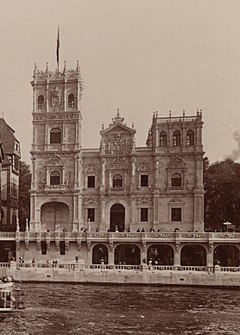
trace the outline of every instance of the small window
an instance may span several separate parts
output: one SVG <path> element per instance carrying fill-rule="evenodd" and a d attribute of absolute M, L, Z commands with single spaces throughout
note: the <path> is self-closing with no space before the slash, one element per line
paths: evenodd
<path fill-rule="evenodd" d="M 186 142 L 187 146 L 194 145 L 194 132 L 192 130 L 188 130 L 187 135 L 187 137 Z"/>
<path fill-rule="evenodd" d="M 113 176 L 113 187 L 116 188 L 122 188 L 123 186 L 123 180 L 121 175 L 119 174 L 117 174 Z"/>
<path fill-rule="evenodd" d="M 160 147 L 167 146 L 167 133 L 164 131 L 163 130 L 160 134 Z"/>
<path fill-rule="evenodd" d="M 148 222 L 148 208 L 141 208 L 141 222 Z"/>
<path fill-rule="evenodd" d="M 65 255 L 66 247 L 65 246 L 65 242 L 64 241 L 60 241 L 59 246 L 60 251 L 60 255 Z"/>
<path fill-rule="evenodd" d="M 95 176 L 88 176 L 87 181 L 87 187 L 90 188 L 95 188 Z"/>
<path fill-rule="evenodd" d="M 147 187 L 148 185 L 148 175 L 141 175 L 141 187 Z"/>
<path fill-rule="evenodd" d="M 50 178 L 50 185 L 60 185 L 60 173 L 56 171 L 55 171 L 51 173 Z"/>
<path fill-rule="evenodd" d="M 41 251 L 42 255 L 46 255 L 47 253 L 47 246 L 46 241 L 41 241 Z"/>
<path fill-rule="evenodd" d="M 40 95 L 38 98 L 38 109 L 44 109 L 44 99 L 43 95 Z"/>
<path fill-rule="evenodd" d="M 95 209 L 93 208 L 88 208 L 88 214 L 87 212 L 88 217 L 88 221 L 93 222 L 95 221 Z"/>
<path fill-rule="evenodd" d="M 171 178 L 171 186 L 174 187 L 180 187 L 182 186 L 181 175 L 178 173 L 174 173 Z"/>
<path fill-rule="evenodd" d="M 50 135 L 50 144 L 61 143 L 61 130 L 58 128 L 53 128 L 52 130 L 51 128 Z"/>
<path fill-rule="evenodd" d="M 173 136 L 173 146 L 180 146 L 181 142 L 180 144 L 181 141 L 181 139 L 180 132 L 178 131 L 174 131 Z"/>
<path fill-rule="evenodd" d="M 74 94 L 69 94 L 68 97 L 68 107 L 72 108 L 73 106 L 74 108 Z"/>
<path fill-rule="evenodd" d="M 174 222 L 181 222 L 181 217 L 182 209 L 180 208 L 172 208 L 171 211 L 171 221 Z"/>

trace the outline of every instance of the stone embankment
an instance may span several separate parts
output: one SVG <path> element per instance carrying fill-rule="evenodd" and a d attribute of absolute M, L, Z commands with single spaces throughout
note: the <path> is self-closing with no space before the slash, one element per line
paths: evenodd
<path fill-rule="evenodd" d="M 9 263 L 0 263 L 0 269 L 1 275 L 12 275 L 15 281 L 32 282 L 54 282 L 89 283 L 114 284 L 157 285 L 180 285 L 203 286 L 240 287 L 240 268 L 236 267 L 232 268 L 228 267 L 221 268 L 205 267 L 198 267 L 150 266 L 144 265 L 140 266 L 122 265 L 98 265 L 70 264 L 59 264 L 55 265 L 45 264 L 18 264 L 13 262 Z"/>

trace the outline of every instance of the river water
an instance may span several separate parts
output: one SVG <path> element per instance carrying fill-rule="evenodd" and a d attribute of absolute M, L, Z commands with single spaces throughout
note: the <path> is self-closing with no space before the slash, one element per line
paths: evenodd
<path fill-rule="evenodd" d="M 9 335 L 33 335 L 37 334 L 64 335 L 72 334 L 85 335 L 116 335 L 132 335 L 175 334 L 182 335 L 189 334 L 193 335 L 202 334 L 240 334 L 240 289 L 223 289 L 187 287 L 113 286 L 69 284 L 54 284 L 50 283 L 40 284 L 24 284 L 20 285 L 24 293 L 25 310 L 19 311 L 10 315 L 0 316 L 0 334 Z"/>

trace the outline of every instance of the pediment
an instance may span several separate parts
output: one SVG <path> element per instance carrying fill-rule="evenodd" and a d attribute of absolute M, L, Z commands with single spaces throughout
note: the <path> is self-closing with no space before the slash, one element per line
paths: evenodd
<path fill-rule="evenodd" d="M 136 130 L 129 127 L 124 124 L 112 124 L 107 128 L 105 129 L 100 132 L 102 136 L 104 136 L 116 133 L 127 134 L 131 135 L 135 134 Z"/>

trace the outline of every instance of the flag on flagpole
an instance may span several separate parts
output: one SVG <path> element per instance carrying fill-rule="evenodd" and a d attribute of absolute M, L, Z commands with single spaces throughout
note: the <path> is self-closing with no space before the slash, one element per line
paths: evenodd
<path fill-rule="evenodd" d="M 57 43 L 57 47 L 56 51 L 57 61 L 58 67 L 59 65 L 59 53 L 60 45 L 59 30 L 59 26 L 58 28 Z"/>

